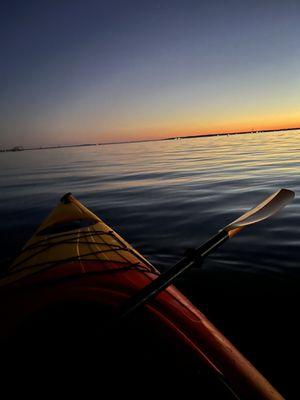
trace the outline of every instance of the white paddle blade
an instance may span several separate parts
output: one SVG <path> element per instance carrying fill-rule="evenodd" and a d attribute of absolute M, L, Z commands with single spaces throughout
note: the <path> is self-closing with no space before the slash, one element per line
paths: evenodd
<path fill-rule="evenodd" d="M 257 206 L 247 212 L 227 226 L 223 229 L 228 232 L 230 237 L 232 236 L 246 226 L 251 225 L 264 220 L 277 213 L 281 209 L 289 203 L 294 198 L 295 194 L 293 191 L 285 189 L 280 189 L 267 198 Z"/>

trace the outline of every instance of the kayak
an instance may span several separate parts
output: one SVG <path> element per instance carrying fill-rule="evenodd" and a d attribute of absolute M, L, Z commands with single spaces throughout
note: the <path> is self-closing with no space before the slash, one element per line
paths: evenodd
<path fill-rule="evenodd" d="M 160 272 L 144 257 L 112 229 L 82 204 L 72 194 L 67 193 L 26 244 L 5 275 L 0 281 L 0 319 L 1 327 L 0 338 L 2 343 L 22 342 L 36 335 L 35 343 L 42 338 L 37 333 L 45 322 L 51 343 L 55 341 L 67 343 L 79 328 L 90 339 L 84 341 L 88 347 L 99 331 L 99 325 L 105 325 L 108 316 L 114 315 L 125 301 L 158 277 Z M 122 359 L 122 364 L 125 371 L 131 357 L 135 343 L 139 343 L 137 352 L 148 347 L 148 342 L 139 340 L 144 333 L 154 339 L 154 348 L 168 349 L 168 357 L 171 353 L 186 372 L 189 364 L 207 372 L 229 387 L 240 399 L 260 399 L 277 400 L 283 398 L 257 370 L 182 293 L 173 286 L 169 286 L 125 323 L 136 327 L 131 337 L 130 351 L 126 353 L 127 360 Z M 111 332 L 109 336 L 114 337 L 114 357 L 109 349 L 109 358 L 115 372 L 117 363 L 115 353 L 122 351 L 121 347 L 128 347 L 120 337 L 120 332 Z M 74 311 L 76 326 L 69 327 L 72 333 L 65 334 L 64 328 L 68 325 L 69 311 L 61 315 L 58 329 L 56 315 L 66 306 Z M 94 327 L 87 333 L 85 325 L 91 309 L 98 309 L 93 315 Z M 153 348 L 149 342 L 149 353 L 153 353 Z M 35 328 L 28 331 L 29 324 Z M 52 349 L 47 355 L 51 356 Z"/>

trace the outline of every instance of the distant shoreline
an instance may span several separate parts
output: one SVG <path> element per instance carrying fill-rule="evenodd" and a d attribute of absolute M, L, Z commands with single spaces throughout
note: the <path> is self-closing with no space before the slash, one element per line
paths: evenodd
<path fill-rule="evenodd" d="M 249 134 L 260 134 L 272 132 L 278 132 L 287 131 L 300 130 L 300 127 L 293 128 L 288 128 L 274 129 L 251 131 L 234 132 L 212 133 L 208 133 L 193 135 L 174 136 L 174 137 L 155 139 L 138 140 L 124 141 L 115 142 L 95 143 L 88 143 L 82 144 L 64 145 L 48 146 L 38 147 L 24 148 L 21 146 L 17 146 L 10 149 L 0 149 L 0 152 L 15 152 L 33 150 L 44 150 L 66 148 L 83 147 L 98 146 L 118 144 L 143 143 L 148 142 L 167 141 L 172 140 L 187 139 L 202 138 L 220 136 L 227 136 Z"/>
<path fill-rule="evenodd" d="M 264 130 L 250 131 L 234 132 L 214 133 L 201 134 L 197 135 L 179 136 L 170 138 L 162 139 L 160 140 L 169 140 L 184 139 L 188 139 L 204 137 L 225 136 L 248 134 L 255 134 L 273 132 L 291 131 L 296 130 L 300 130 L 300 127 L 294 127 L 296 128 L 292 128 L 272 129 Z"/>

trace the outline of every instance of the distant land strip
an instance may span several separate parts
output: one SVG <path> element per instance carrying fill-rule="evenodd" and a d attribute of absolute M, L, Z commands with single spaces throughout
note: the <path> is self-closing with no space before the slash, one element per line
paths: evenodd
<path fill-rule="evenodd" d="M 166 138 L 152 139 L 137 140 L 123 141 L 114 142 L 94 143 L 75 144 L 67 145 L 44 146 L 36 147 L 31 147 L 25 148 L 22 146 L 16 146 L 12 148 L 6 149 L 1 149 L 0 147 L 0 152 L 14 152 L 31 150 L 35 150 L 58 149 L 63 148 L 86 147 L 91 146 L 119 144 L 140 143 L 149 142 L 164 141 L 184 139 L 205 138 L 207 137 L 236 135 L 249 134 L 255 134 L 273 132 L 291 131 L 296 130 L 300 130 L 300 127 L 295 127 L 291 128 L 271 129 L 264 130 L 233 132 L 211 133 L 205 133 L 193 135 L 187 135 L 170 137 Z"/>

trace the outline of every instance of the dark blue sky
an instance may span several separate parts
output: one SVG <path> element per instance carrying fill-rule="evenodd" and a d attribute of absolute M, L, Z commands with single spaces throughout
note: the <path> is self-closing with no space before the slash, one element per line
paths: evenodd
<path fill-rule="evenodd" d="M 300 45 L 300 2 L 296 1 L 144 1 L 30 1 L 2 1 L 0 7 L 0 38 L 1 42 L 0 87 L 0 147 L 17 144 L 36 145 L 139 139 L 201 132 L 300 125 Z"/>

